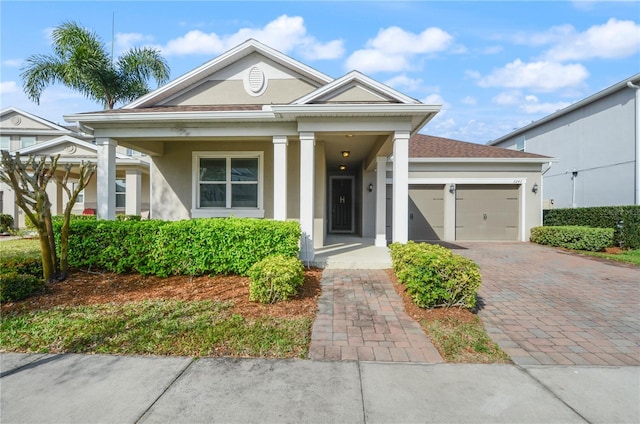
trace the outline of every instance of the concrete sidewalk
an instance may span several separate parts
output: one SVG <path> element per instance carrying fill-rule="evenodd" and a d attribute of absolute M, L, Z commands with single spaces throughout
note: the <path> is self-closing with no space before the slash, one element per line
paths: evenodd
<path fill-rule="evenodd" d="M 264 423 L 296 422 L 395 423 L 401 422 L 524 423 L 542 422 L 595 423 L 640 423 L 640 367 L 612 367 L 416 364 L 368 362 L 327 362 L 302 360 L 231 359 L 168 357 L 135 357 L 96 355 L 33 355 L 0 353 L 2 376 L 0 380 L 0 420 L 4 423 L 137 423 L 257 422 Z"/>

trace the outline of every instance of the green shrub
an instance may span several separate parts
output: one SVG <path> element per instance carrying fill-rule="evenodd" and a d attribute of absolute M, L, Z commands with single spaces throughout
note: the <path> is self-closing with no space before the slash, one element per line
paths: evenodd
<path fill-rule="evenodd" d="M 630 206 L 614 206 L 544 210 L 544 226 L 584 226 L 602 228 L 610 228 L 614 229 L 614 244 L 619 245 L 631 249 L 635 249 L 640 248 L 640 206 L 634 205 Z"/>
<path fill-rule="evenodd" d="M 276 255 L 267 257 L 256 263 L 249 269 L 248 273 L 250 280 L 250 300 L 265 303 L 274 303 L 287 300 L 291 298 L 297 294 L 298 289 L 302 286 L 304 278 L 304 269 L 300 260 L 296 258 L 282 255 Z"/>
<path fill-rule="evenodd" d="M 609 246 L 613 246 L 613 240 L 614 230 L 610 228 L 596 228 L 576 226 L 544 226 L 531 228 L 531 241 L 540 244 L 566 248 L 575 250 L 600 251 Z"/>
<path fill-rule="evenodd" d="M 0 302 L 12 302 L 22 300 L 44 289 L 45 286 L 42 278 L 27 274 L 23 274 L 13 271 L 0 273 Z"/>
<path fill-rule="evenodd" d="M 37 258 L 20 255 L 21 256 L 13 256 L 7 257 L 3 256 L 0 260 L 0 272 L 3 273 L 11 272 L 19 274 L 26 274 L 41 278 L 43 275 L 43 270 L 42 259 L 39 257 Z"/>
<path fill-rule="evenodd" d="M 245 275 L 254 263 L 270 255 L 279 254 L 296 258 L 299 248 L 300 228 L 298 223 L 241 218 L 213 218 L 170 222 L 157 220 L 97 221 L 71 220 L 69 235 L 69 265 L 76 268 L 102 270 L 119 273 L 132 272 L 162 276 L 175 275 L 234 274 Z M 61 221 L 54 224 L 57 242 L 59 238 Z"/>
<path fill-rule="evenodd" d="M 14 220 L 12 216 L 7 214 L 0 214 L 0 233 L 4 233 L 11 229 L 14 223 Z"/>
<path fill-rule="evenodd" d="M 481 284 L 481 277 L 476 264 L 469 259 L 453 254 L 450 250 L 440 246 L 410 242 L 406 244 L 393 243 L 389 246 L 392 259 L 393 268 L 400 282 L 404 284 L 407 291 L 416 305 L 423 308 L 460 306 L 472 309 L 476 304 L 476 296 Z"/>

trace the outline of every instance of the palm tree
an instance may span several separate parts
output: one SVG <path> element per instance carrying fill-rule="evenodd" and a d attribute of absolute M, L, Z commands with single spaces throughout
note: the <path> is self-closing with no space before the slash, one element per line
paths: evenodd
<path fill-rule="evenodd" d="M 53 55 L 38 54 L 30 56 L 22 69 L 23 89 L 29 99 L 39 104 L 40 97 L 45 88 L 55 83 L 60 83 L 83 94 L 88 98 L 104 104 L 105 109 L 113 109 L 116 102 L 129 102 L 149 92 L 148 81 L 153 77 L 160 86 L 169 80 L 169 66 L 158 50 L 151 48 L 132 48 L 113 61 L 98 35 L 70 20 L 53 29 L 52 38 Z"/>

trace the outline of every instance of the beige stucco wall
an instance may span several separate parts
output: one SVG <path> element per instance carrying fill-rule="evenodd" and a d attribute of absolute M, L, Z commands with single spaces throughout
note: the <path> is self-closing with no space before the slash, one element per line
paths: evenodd
<path fill-rule="evenodd" d="M 216 104 L 220 105 L 229 104 L 285 104 L 305 95 L 312 91 L 314 87 L 304 81 L 297 79 L 275 79 L 269 81 L 265 92 L 259 96 L 252 96 L 248 94 L 244 87 L 243 82 L 239 80 L 223 81 L 207 81 L 191 90 L 167 102 L 167 105 L 197 105 Z"/>

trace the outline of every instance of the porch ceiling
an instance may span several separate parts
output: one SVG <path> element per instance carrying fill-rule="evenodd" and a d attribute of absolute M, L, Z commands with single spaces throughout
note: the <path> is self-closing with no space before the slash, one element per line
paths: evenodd
<path fill-rule="evenodd" d="M 316 139 L 325 143 L 325 153 L 327 168 L 337 170 L 341 164 L 347 165 L 347 169 L 359 168 L 361 162 L 367 162 L 380 148 L 389 137 L 389 134 L 347 133 L 317 133 Z M 346 158 L 342 156 L 342 151 L 349 151 L 349 156 Z"/>

